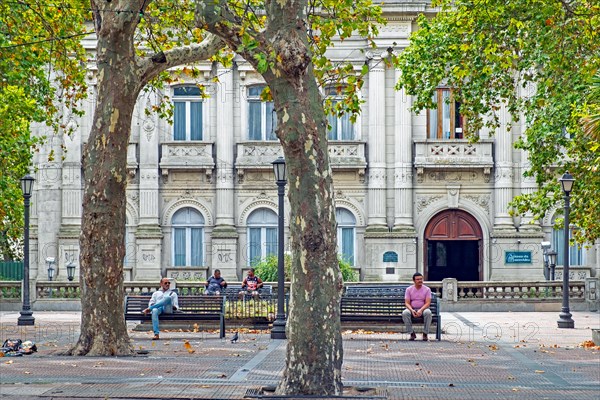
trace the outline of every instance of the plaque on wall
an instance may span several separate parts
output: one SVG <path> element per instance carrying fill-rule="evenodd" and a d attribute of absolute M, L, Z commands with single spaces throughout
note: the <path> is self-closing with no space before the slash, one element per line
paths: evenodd
<path fill-rule="evenodd" d="M 505 251 L 505 264 L 532 264 L 532 251 Z"/>

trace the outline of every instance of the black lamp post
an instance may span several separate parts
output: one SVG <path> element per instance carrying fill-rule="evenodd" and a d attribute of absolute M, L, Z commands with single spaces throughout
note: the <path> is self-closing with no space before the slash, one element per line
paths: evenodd
<path fill-rule="evenodd" d="M 544 276 L 546 280 L 550 279 L 549 263 L 548 254 L 549 249 L 550 251 L 551 244 L 550 242 L 544 241 L 541 243 L 541 247 L 543 251 L 544 265 Z"/>
<path fill-rule="evenodd" d="M 18 318 L 18 325 L 34 325 L 35 319 L 32 315 L 32 311 L 30 305 L 29 271 L 29 213 L 30 199 L 32 194 L 33 186 L 35 179 L 28 174 L 21 179 L 21 188 L 23 193 L 24 203 L 24 262 L 23 285 L 23 300 L 22 309 Z"/>
<path fill-rule="evenodd" d="M 76 267 L 73 261 L 74 261 L 74 254 L 69 255 L 69 253 L 65 253 L 65 258 L 67 262 L 66 267 L 68 279 L 69 281 L 73 281 L 74 277 L 75 269 Z"/>
<path fill-rule="evenodd" d="M 54 266 L 55 262 L 55 258 L 53 257 L 49 257 L 45 259 L 48 266 L 47 270 L 48 276 L 48 280 L 51 281 L 53 280 L 55 273 L 56 270 L 55 270 Z"/>
<path fill-rule="evenodd" d="M 271 339 L 286 339 L 286 334 L 285 330 L 286 322 L 286 316 L 284 306 L 285 289 L 284 262 L 284 202 L 285 186 L 287 182 L 286 167 L 285 158 L 280 157 L 272 163 L 274 171 L 276 183 L 278 187 L 278 274 L 278 291 L 277 298 L 278 302 L 276 318 L 271 331 Z"/>
<path fill-rule="evenodd" d="M 557 255 L 557 252 L 551 250 L 548 254 L 549 265 L 550 271 L 550 278 L 553 282 L 555 279 L 555 271 Z"/>
<path fill-rule="evenodd" d="M 574 328 L 574 323 L 569 308 L 569 227 L 570 199 L 570 193 L 572 189 L 575 179 L 568 171 L 564 173 L 560 180 L 564 194 L 565 205 L 564 208 L 564 245 L 563 286 L 563 290 L 562 309 L 559 315 L 558 326 L 560 328 Z"/>

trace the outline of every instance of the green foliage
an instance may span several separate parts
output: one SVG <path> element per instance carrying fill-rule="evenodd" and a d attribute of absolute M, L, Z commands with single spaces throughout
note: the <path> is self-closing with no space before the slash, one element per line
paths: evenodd
<path fill-rule="evenodd" d="M 51 133 L 63 129 L 68 117 L 64 111 L 76 116 L 80 113 L 76 105 L 85 95 L 84 74 L 85 70 L 83 62 L 87 60 L 80 42 L 82 32 L 86 31 L 82 23 L 86 14 L 84 4 L 90 3 L 82 0 L 71 0 L 62 7 L 49 4 L 44 1 L 31 0 L 27 2 L 0 2 L 0 91 L 0 177 L 0 259 L 18 259 L 22 255 L 17 246 L 23 233 L 23 200 L 19 181 L 29 170 L 32 151 L 37 149 L 39 139 L 30 138 L 30 125 L 35 122 L 47 124 Z"/>
<path fill-rule="evenodd" d="M 600 236 L 600 225 L 598 221 L 600 198 L 599 149 L 598 138 L 584 133 L 580 117 L 586 114 L 586 105 L 593 77 L 600 65 L 600 3 L 589 0 L 570 2 L 539 0 L 440 0 L 435 2 L 442 10 L 432 18 L 422 15 L 418 18 L 419 29 L 411 37 L 411 44 L 395 61 L 403 73 L 398 85 L 414 96 L 413 107 L 416 112 L 430 107 L 433 91 L 438 86 L 445 85 L 455 88 L 455 99 L 461 102 L 461 112 L 468 119 L 467 134 L 475 136 L 483 126 L 498 134 L 510 134 L 498 131 L 501 105 L 505 105 L 515 123 L 524 117 L 527 128 L 515 146 L 528 152 L 530 167 L 523 176 L 534 177 L 539 189 L 535 192 L 518 196 L 512 204 L 514 214 L 532 213 L 539 220 L 560 203 L 562 195 L 557 179 L 567 170 L 577 179 L 572 195 L 572 221 L 581 228 L 575 234 L 577 240 L 591 242 Z"/>
<path fill-rule="evenodd" d="M 253 265 L 256 275 L 266 282 L 277 282 L 278 276 L 278 257 L 274 255 L 270 255 Z M 358 273 L 352 269 L 352 266 L 346 261 L 340 258 L 339 259 L 339 264 L 344 282 L 353 282 L 358 281 Z M 291 280 L 291 256 L 288 254 L 284 254 L 284 273 L 286 282 Z"/>

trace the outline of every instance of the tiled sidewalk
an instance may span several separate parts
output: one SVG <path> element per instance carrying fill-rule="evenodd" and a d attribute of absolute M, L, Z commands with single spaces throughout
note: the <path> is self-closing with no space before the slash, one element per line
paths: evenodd
<path fill-rule="evenodd" d="M 573 317 L 577 328 L 570 330 L 556 328 L 557 313 L 444 313 L 442 319 L 446 333 L 442 341 L 410 342 L 401 334 L 357 332 L 344 332 L 344 354 L 343 377 L 345 385 L 379 388 L 378 397 L 391 399 L 416 398 L 467 399 L 499 398 L 598 399 L 600 391 L 600 351 L 577 346 L 591 338 L 591 328 L 600 328 L 600 313 L 576 312 Z M 241 399 L 251 390 L 278 383 L 284 367 L 285 341 L 272 341 L 268 332 L 252 333 L 241 330 L 239 343 L 219 339 L 217 332 L 162 332 L 160 341 L 151 341 L 151 333 L 130 331 L 136 349 L 143 353 L 132 357 L 69 357 L 57 355 L 78 339 L 79 313 L 35 313 L 37 327 L 24 329 L 16 327 L 17 313 L 0 313 L 0 335 L 2 339 L 15 336 L 36 341 L 40 352 L 30 356 L 0 359 L 0 394 L 8 399 L 35 398 L 124 398 L 212 398 Z"/>

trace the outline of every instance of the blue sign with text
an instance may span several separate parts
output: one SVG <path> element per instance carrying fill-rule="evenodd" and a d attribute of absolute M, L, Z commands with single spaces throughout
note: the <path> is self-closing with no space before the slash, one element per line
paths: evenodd
<path fill-rule="evenodd" d="M 532 264 L 532 251 L 505 251 L 505 264 Z"/>

